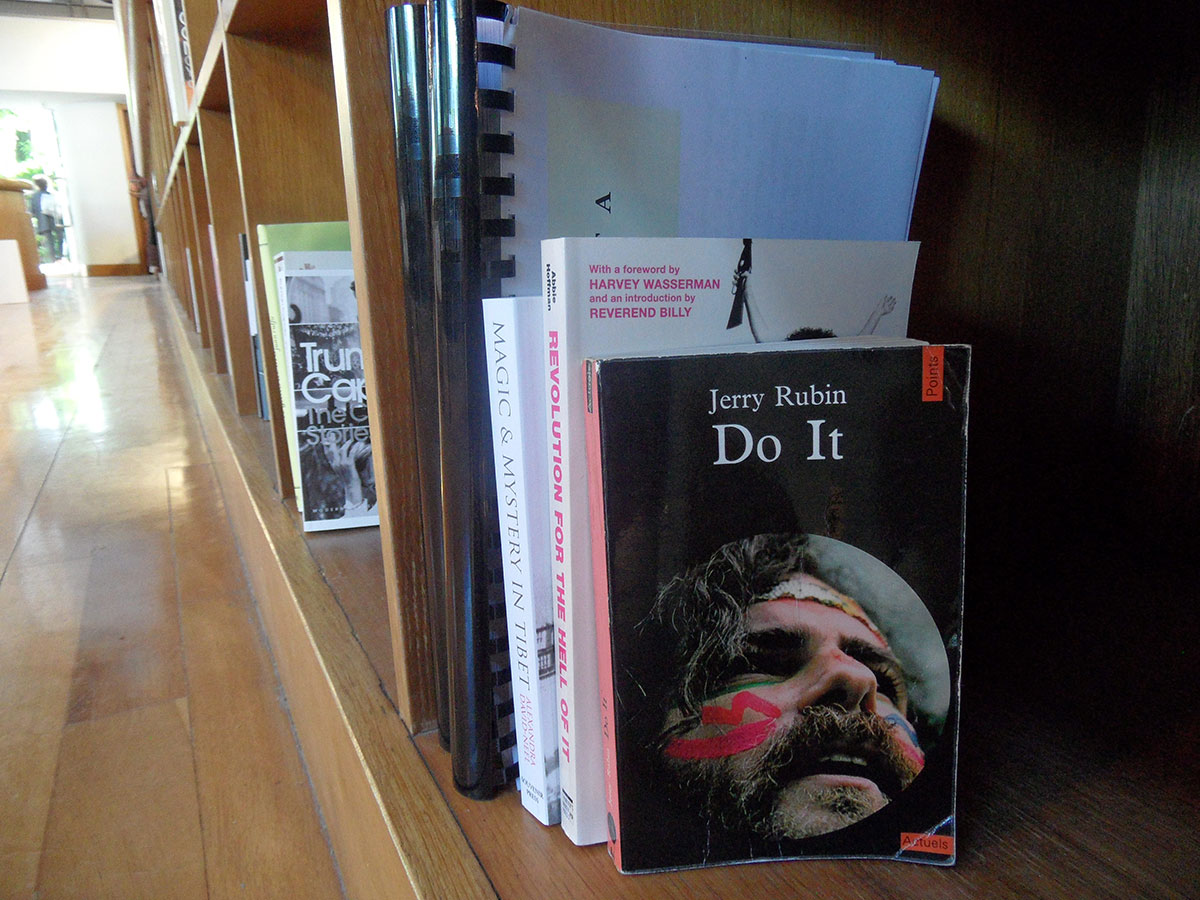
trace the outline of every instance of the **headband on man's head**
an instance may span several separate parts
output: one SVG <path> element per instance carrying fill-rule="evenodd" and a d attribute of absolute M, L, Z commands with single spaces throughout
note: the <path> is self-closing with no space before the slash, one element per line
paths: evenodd
<path fill-rule="evenodd" d="M 801 600 L 815 602 L 824 606 L 836 609 L 857 620 L 865 626 L 884 644 L 888 643 L 886 638 L 857 601 L 815 577 L 806 573 L 799 573 L 779 583 L 762 598 L 766 601 L 785 600 Z"/>

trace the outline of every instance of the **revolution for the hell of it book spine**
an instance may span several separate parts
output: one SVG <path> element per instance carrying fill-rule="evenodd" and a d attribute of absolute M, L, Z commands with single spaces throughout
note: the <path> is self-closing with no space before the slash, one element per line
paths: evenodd
<path fill-rule="evenodd" d="M 573 367 L 568 297 L 559 295 L 566 269 L 566 250 L 562 242 L 543 243 L 545 370 L 547 397 L 551 568 L 557 660 L 559 709 L 558 728 L 563 830 L 574 843 L 582 845 L 605 842 L 607 833 L 597 674 L 597 655 L 591 576 L 587 563 L 588 534 L 574 534 L 571 507 L 587 501 L 587 472 L 582 463 L 583 446 L 573 447 L 569 395 L 578 391 L 579 372 Z"/>

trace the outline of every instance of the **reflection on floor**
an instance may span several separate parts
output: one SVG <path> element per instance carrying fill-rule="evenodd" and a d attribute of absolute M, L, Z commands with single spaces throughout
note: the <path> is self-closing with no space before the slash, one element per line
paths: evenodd
<path fill-rule="evenodd" d="M 39 264 L 39 270 L 49 278 L 80 276 L 85 274 L 86 267 L 67 258 L 63 258 L 52 262 L 43 262 Z"/>
<path fill-rule="evenodd" d="M 246 583 L 165 317 L 166 295 L 154 278 L 55 278 L 27 304 L 0 307 L 0 897 L 30 898 L 342 897 L 342 893 Z"/>

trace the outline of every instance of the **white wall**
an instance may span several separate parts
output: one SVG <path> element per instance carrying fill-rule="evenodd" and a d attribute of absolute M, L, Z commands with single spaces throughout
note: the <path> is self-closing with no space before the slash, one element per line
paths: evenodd
<path fill-rule="evenodd" d="M 127 75 L 121 36 L 115 22 L 103 20 L 0 16 L 0 91 L 105 95 L 125 95 L 127 91 Z"/>
<path fill-rule="evenodd" d="M 78 102 L 54 105 L 65 171 L 69 173 L 74 261 L 84 266 L 139 263 L 139 251 L 129 193 L 118 109 L 112 102 Z"/>
<path fill-rule="evenodd" d="M 83 265 L 113 265 L 139 262 L 138 242 L 128 191 L 128 179 L 117 105 L 125 101 L 127 71 L 120 31 L 114 21 L 0 16 L 0 106 L 34 103 L 52 109 L 57 124 L 62 161 L 69 183 L 70 223 L 69 237 L 74 262 Z"/>

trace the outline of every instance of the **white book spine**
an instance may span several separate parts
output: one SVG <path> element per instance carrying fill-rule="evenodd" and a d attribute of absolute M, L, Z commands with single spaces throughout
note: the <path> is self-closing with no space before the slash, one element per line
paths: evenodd
<path fill-rule="evenodd" d="M 242 264 L 242 272 L 248 327 L 251 340 L 258 413 L 263 420 L 269 418 L 269 404 L 265 379 L 264 361 L 256 300 L 256 292 L 248 236 L 244 233 L 239 233 L 238 237 Z"/>
<path fill-rule="evenodd" d="M 298 437 L 296 433 L 296 419 L 294 397 L 293 368 L 289 319 L 289 307 L 287 295 L 287 258 L 281 253 L 274 258 L 277 302 L 274 317 L 271 322 L 273 338 L 275 342 L 276 360 L 283 418 L 292 472 L 294 498 L 297 509 L 303 513 L 304 505 Z"/>
<path fill-rule="evenodd" d="M 504 575 L 507 628 L 517 736 L 517 755 L 522 805 L 544 825 L 558 824 L 560 815 L 560 791 L 558 767 L 557 700 L 554 648 L 553 597 L 550 587 L 546 461 L 543 449 L 546 434 L 542 353 L 541 296 L 488 298 L 483 301 L 494 453 Z"/>
<path fill-rule="evenodd" d="M 243 280 L 245 291 L 245 299 L 249 332 L 252 337 L 260 334 L 251 256 L 247 236 L 241 232 L 238 236 L 241 252 Z"/>
<path fill-rule="evenodd" d="M 549 497 L 552 587 L 554 594 L 559 703 L 558 728 L 563 830 L 574 843 L 584 845 L 606 842 L 608 830 L 604 786 L 596 639 L 588 517 L 587 468 L 583 459 L 582 418 L 572 413 L 572 400 L 582 393 L 581 371 L 575 360 L 579 352 L 572 347 L 572 318 L 568 312 L 571 302 L 566 283 L 566 251 L 561 241 L 543 244 L 543 286 L 548 432 Z"/>

